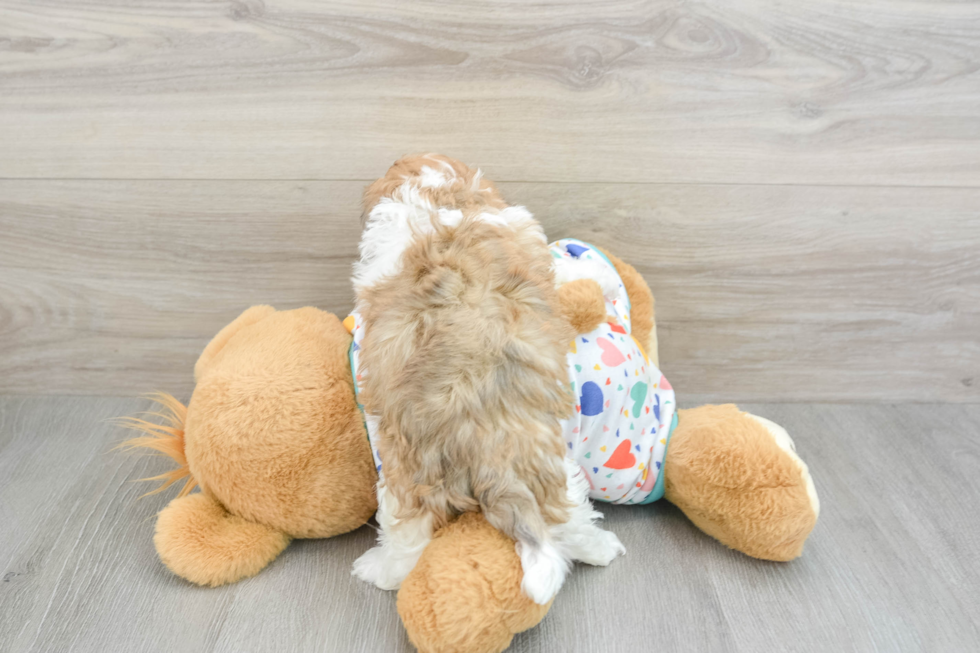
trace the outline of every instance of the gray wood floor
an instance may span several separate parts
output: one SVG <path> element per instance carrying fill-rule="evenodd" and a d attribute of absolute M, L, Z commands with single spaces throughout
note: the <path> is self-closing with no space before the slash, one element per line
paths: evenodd
<path fill-rule="evenodd" d="M 801 559 L 787 564 L 759 562 L 726 550 L 690 525 L 676 509 L 663 503 L 645 507 L 604 507 L 608 527 L 618 533 L 629 552 L 607 569 L 577 567 L 543 624 L 515 639 L 514 652 L 727 651 L 976 651 L 980 638 L 980 405 L 744 405 L 787 426 L 813 473 L 822 504 L 822 516 Z M 169 499 L 159 495 L 138 500 L 144 488 L 133 480 L 164 468 L 162 460 L 108 451 L 125 434 L 104 420 L 145 408 L 144 402 L 127 399 L 67 397 L 0 398 L 0 650 L 6 652 L 93 651 L 334 651 L 371 653 L 410 650 L 394 609 L 394 596 L 352 580 L 350 563 L 372 543 L 370 527 L 336 539 L 296 542 L 260 576 L 226 588 L 200 589 L 173 577 L 157 560 L 151 542 L 154 515 Z"/>

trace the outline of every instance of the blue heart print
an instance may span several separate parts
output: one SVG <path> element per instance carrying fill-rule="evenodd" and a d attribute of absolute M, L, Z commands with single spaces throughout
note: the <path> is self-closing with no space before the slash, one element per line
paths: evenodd
<path fill-rule="evenodd" d="M 598 385 L 590 380 L 582 384 L 582 392 L 580 400 L 581 409 L 581 413 L 586 416 L 594 416 L 602 413 L 604 397 L 602 391 Z"/>
<path fill-rule="evenodd" d="M 573 243 L 569 243 L 565 245 L 566 250 L 571 256 L 575 258 L 579 258 L 582 254 L 590 249 Z"/>

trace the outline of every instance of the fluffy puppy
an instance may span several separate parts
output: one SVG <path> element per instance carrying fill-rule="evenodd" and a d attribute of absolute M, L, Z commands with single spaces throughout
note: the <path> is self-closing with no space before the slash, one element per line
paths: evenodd
<path fill-rule="evenodd" d="M 559 420 L 572 413 L 565 353 L 574 334 L 560 315 L 553 265 L 541 227 L 525 208 L 507 205 L 492 184 L 461 163 L 435 154 L 400 160 L 365 192 L 366 222 L 354 278 L 357 323 L 365 329 L 357 343 L 359 393 L 373 447 L 382 465 L 378 491 L 379 544 L 356 561 L 354 574 L 385 589 L 397 588 L 414 566 L 434 531 L 462 512 L 481 510 L 495 527 L 516 540 L 524 574 L 522 588 L 537 603 L 547 603 L 560 589 L 571 559 L 606 565 L 624 549 L 614 535 L 600 529 L 587 497 L 588 485 L 578 465 L 566 460 Z"/>

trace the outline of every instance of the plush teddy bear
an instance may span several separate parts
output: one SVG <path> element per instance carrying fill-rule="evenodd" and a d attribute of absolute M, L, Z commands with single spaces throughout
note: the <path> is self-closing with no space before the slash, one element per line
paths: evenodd
<path fill-rule="evenodd" d="M 352 337 L 337 316 L 310 307 L 284 312 L 260 305 L 246 310 L 207 345 L 195 366 L 196 387 L 187 408 L 168 395 L 158 396 L 169 416 L 162 426 L 135 419 L 129 423 L 147 434 L 127 444 L 167 453 L 179 467 L 158 477 L 167 485 L 186 478 L 183 490 L 158 516 L 154 542 L 162 562 L 177 575 L 200 585 L 219 586 L 259 573 L 295 538 L 329 537 L 361 527 L 376 510 L 376 469 L 352 379 L 350 353 Z M 628 376 L 613 385 L 612 372 L 596 369 L 595 374 L 579 376 L 577 413 L 606 407 L 589 383 L 603 396 L 616 397 L 613 388 L 626 392 L 625 421 L 658 405 L 658 416 L 675 415 L 651 443 L 657 456 L 633 452 L 634 436 L 617 457 L 613 447 L 591 475 L 594 498 L 603 479 L 628 469 L 644 497 L 662 495 L 681 509 L 698 527 L 728 546 L 760 559 L 789 560 L 800 554 L 820 510 L 810 476 L 784 429 L 725 404 L 675 412 L 665 404 L 674 394 L 664 380 L 640 399 Z M 535 626 L 550 607 L 535 604 L 521 592 L 521 565 L 512 541 L 491 527 L 480 514 L 466 514 L 438 532 L 398 591 L 398 609 L 411 641 L 423 652 L 503 651 L 516 633 Z M 574 278 L 559 288 L 563 312 L 588 345 L 597 337 L 631 336 L 644 363 L 656 369 L 656 342 L 652 294 L 634 268 L 603 252 L 601 258 L 617 272 L 627 307 L 613 307 L 620 317 L 609 314 L 608 290 L 594 279 Z M 660 462 L 656 483 L 647 483 L 654 471 L 638 467 L 643 460 Z M 584 443 L 570 442 L 569 449 L 591 450 Z M 567 254 L 587 245 L 574 241 Z M 611 352 L 605 363 L 617 362 L 619 357 Z"/>

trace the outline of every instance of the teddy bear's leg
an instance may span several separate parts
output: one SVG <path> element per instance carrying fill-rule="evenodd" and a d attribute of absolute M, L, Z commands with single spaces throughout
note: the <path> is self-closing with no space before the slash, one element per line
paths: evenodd
<path fill-rule="evenodd" d="M 257 574 L 281 553 L 291 540 L 286 534 L 262 525 L 250 522 L 229 513 L 218 501 L 204 493 L 196 493 L 174 499 L 158 514 L 154 544 L 163 563 L 176 574 L 194 583 L 213 587 L 233 582 Z"/>
<path fill-rule="evenodd" d="M 757 558 L 781 561 L 790 560 L 800 555 L 805 541 L 817 521 L 819 503 L 807 467 L 798 457 L 786 432 L 776 424 L 741 411 L 733 404 L 677 411 L 680 420 L 670 440 L 664 465 L 666 498 L 680 508 L 699 528 L 728 546 Z"/>
<path fill-rule="evenodd" d="M 397 607 L 412 643 L 423 653 L 498 653 L 509 646 L 514 634 L 532 628 L 543 619 L 551 604 L 537 605 L 521 591 L 522 567 L 513 541 L 491 526 L 480 513 L 468 513 L 437 532 L 412 571 L 404 581 L 398 594 Z"/>

